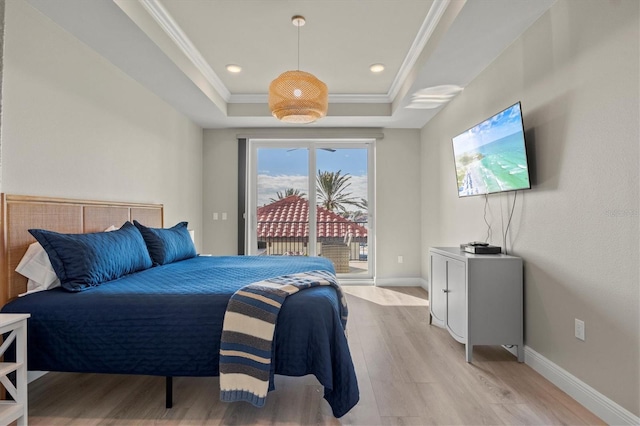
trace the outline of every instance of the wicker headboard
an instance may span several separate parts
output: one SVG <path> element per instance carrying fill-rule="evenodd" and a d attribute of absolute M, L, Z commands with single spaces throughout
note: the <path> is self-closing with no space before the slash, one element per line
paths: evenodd
<path fill-rule="evenodd" d="M 163 227 L 163 204 L 124 203 L 39 197 L 1 194 L 1 225 L 0 229 L 2 244 L 0 248 L 1 269 L 0 284 L 0 306 L 27 290 L 27 279 L 14 271 L 31 243 L 36 242 L 27 229 L 38 228 L 64 233 L 77 233 L 100 232 L 112 225 L 119 227 L 126 221 L 136 220 L 150 227 Z"/>

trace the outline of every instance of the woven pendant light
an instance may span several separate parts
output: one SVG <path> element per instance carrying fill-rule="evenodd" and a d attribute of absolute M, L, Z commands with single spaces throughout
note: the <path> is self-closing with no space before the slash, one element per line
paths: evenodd
<path fill-rule="evenodd" d="M 293 71 L 286 71 L 272 81 L 269 87 L 269 107 L 274 117 L 284 122 L 300 124 L 311 123 L 325 116 L 328 108 L 328 90 L 326 85 L 312 74 L 299 70 Z M 292 22 L 298 29 L 298 69 L 299 67 L 299 27 L 305 24 L 304 16 L 293 16 Z"/>

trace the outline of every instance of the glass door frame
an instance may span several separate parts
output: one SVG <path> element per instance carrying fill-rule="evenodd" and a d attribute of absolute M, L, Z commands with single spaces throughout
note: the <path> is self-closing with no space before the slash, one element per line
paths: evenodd
<path fill-rule="evenodd" d="M 367 177 L 368 187 L 367 192 L 368 214 L 367 229 L 367 274 L 341 274 L 339 279 L 350 280 L 372 284 L 375 276 L 375 154 L 375 139 L 371 138 L 297 138 L 293 139 L 281 138 L 251 138 L 247 140 L 246 171 L 246 182 L 245 251 L 248 255 L 257 255 L 257 169 L 258 149 L 262 148 L 299 149 L 308 149 L 309 188 L 308 186 L 309 201 L 309 255 L 313 256 L 317 255 L 316 249 L 317 235 L 316 212 L 316 150 L 325 148 L 334 149 L 367 149 Z"/>

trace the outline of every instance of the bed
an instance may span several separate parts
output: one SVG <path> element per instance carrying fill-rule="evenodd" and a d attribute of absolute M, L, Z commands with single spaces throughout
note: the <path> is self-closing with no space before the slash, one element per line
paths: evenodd
<path fill-rule="evenodd" d="M 17 297 L 26 290 L 26 280 L 13 270 L 33 239 L 27 231 L 33 227 L 67 233 L 100 232 L 111 225 L 134 220 L 159 229 L 163 226 L 162 206 L 158 205 L 51 199 L 3 195 L 2 294 L 5 302 L 1 312 L 26 312 L 32 314 L 28 324 L 28 370 L 153 375 L 167 377 L 167 405 L 171 398 L 171 376 L 218 376 L 220 344 L 224 314 L 230 297 L 238 290 L 249 284 L 273 277 L 311 271 L 334 271 L 328 259 L 307 257 L 233 256 L 198 256 L 145 269 L 79 292 L 72 292 L 58 288 Z M 278 316 L 274 339 L 269 387 L 273 389 L 273 374 L 299 376 L 314 374 L 325 389 L 324 395 L 336 417 L 341 417 L 357 403 L 359 397 L 356 377 L 340 315 L 340 301 L 334 287 L 322 286 L 307 289 L 287 297 Z"/>

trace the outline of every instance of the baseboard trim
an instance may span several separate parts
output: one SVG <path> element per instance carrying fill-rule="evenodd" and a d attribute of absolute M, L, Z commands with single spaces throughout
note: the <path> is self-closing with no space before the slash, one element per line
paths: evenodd
<path fill-rule="evenodd" d="M 413 287 L 422 287 L 426 289 L 428 287 L 425 280 L 419 277 L 415 277 L 411 278 L 375 278 L 375 286 L 388 287 L 400 286 Z"/>
<path fill-rule="evenodd" d="M 596 390 L 573 375 L 549 360 L 529 347 L 525 345 L 525 363 L 592 412 L 599 417 L 609 425 L 640 425 L 640 418 Z"/>
<path fill-rule="evenodd" d="M 47 374 L 49 372 L 47 371 L 27 371 L 27 382 L 28 384 L 34 381 Z"/>
<path fill-rule="evenodd" d="M 374 280 L 370 278 L 371 279 L 365 279 L 343 278 L 338 278 L 338 280 L 341 286 L 373 286 L 374 284 Z"/>

